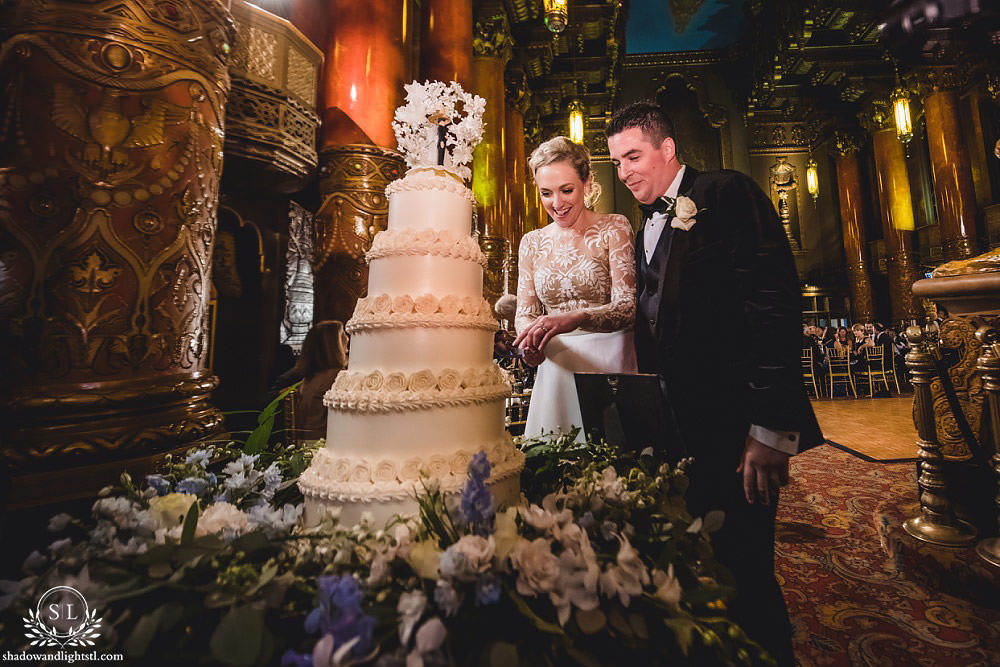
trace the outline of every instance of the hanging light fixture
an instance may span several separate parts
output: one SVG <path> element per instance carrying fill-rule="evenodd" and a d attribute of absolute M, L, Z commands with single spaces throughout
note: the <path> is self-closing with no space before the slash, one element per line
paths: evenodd
<path fill-rule="evenodd" d="M 574 143 L 582 144 L 584 140 L 584 123 L 583 106 L 579 100 L 573 100 L 569 106 L 569 137 Z"/>
<path fill-rule="evenodd" d="M 904 147 L 908 155 L 908 149 L 909 143 L 913 136 L 913 130 L 909 102 L 909 92 L 897 81 L 897 86 L 892 92 L 890 98 L 891 98 L 894 121 L 897 137 Z"/>
<path fill-rule="evenodd" d="M 812 197 L 815 205 L 819 194 L 818 171 L 818 167 L 816 162 L 811 156 L 806 163 L 806 186 L 808 194 Z"/>
<path fill-rule="evenodd" d="M 558 34 L 564 30 L 568 22 L 568 13 L 567 4 L 568 0 L 544 0 L 544 22 L 549 31 Z"/>

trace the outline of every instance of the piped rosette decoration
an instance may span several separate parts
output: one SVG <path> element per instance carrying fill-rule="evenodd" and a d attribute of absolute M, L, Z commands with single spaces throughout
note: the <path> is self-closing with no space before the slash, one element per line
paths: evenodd
<path fill-rule="evenodd" d="M 359 299 L 353 315 L 346 328 L 349 333 L 375 328 L 426 327 L 457 327 L 482 329 L 493 332 L 500 327 L 487 300 L 470 296 L 462 297 L 447 295 L 440 298 L 432 294 L 413 296 L 406 294 L 391 295 L 385 293 Z"/>
<path fill-rule="evenodd" d="M 362 372 L 343 371 L 338 375 L 333 386 L 324 396 L 324 404 L 333 409 L 362 412 L 416 409 L 431 407 L 456 406 L 505 398 L 510 392 L 510 378 L 505 370 L 494 364 L 480 368 L 469 368 L 462 371 L 447 369 L 436 372 L 426 369 L 407 374 L 400 372 L 384 372 L 377 370 Z"/>

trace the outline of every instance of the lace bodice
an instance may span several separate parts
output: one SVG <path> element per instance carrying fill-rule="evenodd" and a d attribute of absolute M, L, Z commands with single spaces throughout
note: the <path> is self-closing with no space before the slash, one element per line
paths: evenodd
<path fill-rule="evenodd" d="M 540 315 L 583 310 L 588 315 L 581 329 L 598 332 L 606 332 L 629 329 L 633 326 L 635 313 L 635 271 L 632 227 L 623 215 L 608 214 L 602 216 L 581 234 L 573 229 L 564 229 L 553 223 L 541 229 L 529 232 L 521 239 L 519 252 L 516 327 L 518 333 Z"/>

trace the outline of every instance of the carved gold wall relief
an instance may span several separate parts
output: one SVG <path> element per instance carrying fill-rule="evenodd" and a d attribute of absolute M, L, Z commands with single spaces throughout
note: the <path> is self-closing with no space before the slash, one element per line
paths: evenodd
<path fill-rule="evenodd" d="M 221 4 L 211 1 L 144 3 L 117 0 L 96 3 L 52 2 L 21 3 L 0 13 L 0 80 L 5 81 L 0 131 L 0 260 L 7 279 L 0 284 L 6 378 L 2 400 L 14 409 L 18 430 L 4 436 L 3 453 L 19 471 L 151 453 L 215 430 L 222 418 L 206 401 L 215 381 L 206 370 L 210 268 L 221 165 L 224 107 L 229 85 L 226 63 L 232 40 L 231 20 Z"/>
<path fill-rule="evenodd" d="M 315 320 L 336 319 L 346 322 L 351 316 L 358 299 L 366 294 L 368 272 L 364 257 L 376 232 L 386 229 L 388 202 L 384 192 L 387 185 L 403 175 L 405 167 L 401 157 L 397 152 L 375 146 L 356 144 L 325 151 L 320 158 L 320 191 L 324 199 L 314 221 L 315 237 L 313 255 L 313 268 L 315 276 Z"/>
<path fill-rule="evenodd" d="M 480 240 L 480 246 L 486 257 L 487 262 L 484 272 L 484 283 L 483 287 L 484 297 L 492 306 L 501 295 L 505 293 L 505 267 L 506 259 L 509 253 L 509 243 L 505 238 L 497 236 L 482 236 Z M 515 284 L 513 293 L 517 294 Z"/>

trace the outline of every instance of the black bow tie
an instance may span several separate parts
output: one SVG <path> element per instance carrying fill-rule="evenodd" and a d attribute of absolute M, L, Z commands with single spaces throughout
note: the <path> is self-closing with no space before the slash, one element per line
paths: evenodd
<path fill-rule="evenodd" d="M 656 213 L 663 213 L 667 212 L 673 202 L 664 197 L 660 197 L 649 204 L 645 204 L 639 203 L 639 207 L 642 212 L 644 220 L 648 220 Z"/>

